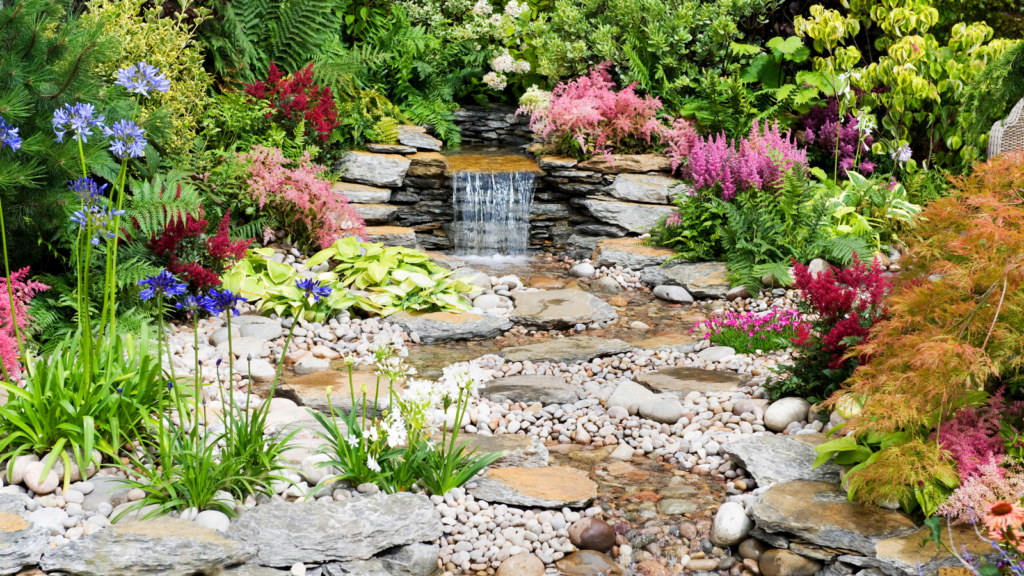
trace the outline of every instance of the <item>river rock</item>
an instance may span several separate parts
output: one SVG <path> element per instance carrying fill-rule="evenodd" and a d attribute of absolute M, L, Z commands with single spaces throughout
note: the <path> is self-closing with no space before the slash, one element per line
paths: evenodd
<path fill-rule="evenodd" d="M 226 530 L 230 525 L 230 518 L 225 514 L 217 510 L 204 510 L 196 515 L 193 521 L 198 525 L 217 531 L 222 532 Z"/>
<path fill-rule="evenodd" d="M 724 298 L 730 289 L 727 265 L 723 262 L 706 262 L 692 263 L 681 261 L 674 261 L 662 266 L 644 268 L 641 273 L 641 279 L 643 283 L 650 286 L 671 285 L 684 287 L 693 296 L 697 298 Z"/>
<path fill-rule="evenodd" d="M 694 501 L 677 498 L 664 498 L 658 502 L 657 508 L 660 513 L 666 515 L 674 515 L 691 514 L 697 511 L 697 506 Z"/>
<path fill-rule="evenodd" d="M 254 382 L 265 383 L 273 382 L 276 375 L 276 370 L 275 366 L 271 365 L 269 361 L 261 358 L 254 358 L 251 362 L 247 362 L 244 366 L 243 373 L 249 376 Z"/>
<path fill-rule="evenodd" d="M 577 336 L 557 339 L 530 345 L 506 348 L 501 350 L 500 355 L 508 362 L 520 362 L 528 360 L 536 364 L 540 362 L 564 363 L 569 364 L 580 362 L 586 362 L 598 357 L 603 357 L 628 352 L 632 349 L 630 344 L 621 340 L 582 336 Z"/>
<path fill-rule="evenodd" d="M 230 350 L 234 354 L 236 358 L 245 358 L 250 355 L 254 358 L 265 358 L 269 356 L 270 352 L 269 342 L 264 339 L 240 337 L 242 338 L 232 338 L 232 340 L 223 342 L 217 346 L 217 350 L 226 353 Z"/>
<path fill-rule="evenodd" d="M 616 541 L 616 534 L 613 528 L 605 522 L 596 518 L 585 517 L 573 523 L 568 530 L 570 542 L 579 549 L 592 550 L 600 552 L 606 552 L 614 546 Z"/>
<path fill-rule="evenodd" d="M 544 562 L 531 553 L 522 553 L 510 557 L 501 562 L 496 572 L 496 576 L 543 576 L 545 569 Z"/>
<path fill-rule="evenodd" d="M 685 412 L 681 404 L 678 400 L 657 397 L 641 404 L 638 409 L 640 415 L 645 418 L 664 424 L 676 424 Z"/>
<path fill-rule="evenodd" d="M 498 502 L 514 506 L 546 508 L 556 508 L 567 507 L 578 508 L 586 506 L 597 494 L 597 485 L 587 477 L 586 473 L 573 468 L 557 466 L 529 467 L 489 469 L 484 476 L 476 479 L 477 486 L 469 490 L 475 498 L 491 502 Z"/>
<path fill-rule="evenodd" d="M 3 502 L 0 506 L 3 510 L 0 514 L 0 574 L 16 574 L 26 567 L 33 567 L 38 563 L 43 552 L 49 547 L 50 533 L 44 526 L 33 524 L 27 521 L 18 514 L 19 508 L 23 511 L 25 499 L 21 496 L 3 495 Z M 20 502 L 15 502 L 15 498 Z"/>
<path fill-rule="evenodd" d="M 280 320 L 256 315 L 245 315 L 232 319 L 232 328 L 238 327 L 241 337 L 254 338 L 266 340 L 273 340 L 284 335 L 284 330 L 281 325 Z"/>
<path fill-rule="evenodd" d="M 746 514 L 743 505 L 735 502 L 726 502 L 720 506 L 715 518 L 710 540 L 719 547 L 733 546 L 745 540 L 755 525 Z"/>
<path fill-rule="evenodd" d="M 417 248 L 417 241 L 415 232 L 412 228 L 392 226 L 378 226 L 376 227 L 366 227 L 365 232 L 368 241 L 374 243 L 382 243 L 386 247 L 393 247 L 398 246 L 410 248 Z"/>
<path fill-rule="evenodd" d="M 693 297 L 682 286 L 673 286 L 663 285 L 654 287 L 653 293 L 656 297 L 662 300 L 675 303 L 690 303 L 694 301 Z"/>
<path fill-rule="evenodd" d="M 269 566 L 288 567 L 298 562 L 317 563 L 365 559 L 387 548 L 434 540 L 442 535 L 440 515 L 429 499 L 421 495 L 400 492 L 395 494 L 377 494 L 349 500 L 328 502 L 310 501 L 298 503 L 272 502 L 247 510 L 231 526 L 227 533 L 230 537 L 256 545 L 258 563 Z"/>
<path fill-rule="evenodd" d="M 757 562 L 764 553 L 771 548 L 764 543 L 754 538 L 748 538 L 741 543 L 737 551 L 742 559 L 751 559 Z"/>
<path fill-rule="evenodd" d="M 669 248 L 641 245 L 642 240 L 635 238 L 614 238 L 599 241 L 591 257 L 597 267 L 606 266 L 610 267 L 619 266 L 638 271 L 651 266 L 659 266 L 673 256 L 675 252 Z"/>
<path fill-rule="evenodd" d="M 742 386 L 745 382 L 745 378 L 730 371 L 707 370 L 691 367 L 668 367 L 634 376 L 636 381 L 657 393 L 665 393 L 674 395 L 681 399 L 695 391 L 702 393 L 713 392 L 726 392 Z"/>
<path fill-rule="evenodd" d="M 623 290 L 622 286 L 614 279 L 605 275 L 593 283 L 591 288 L 593 293 L 604 295 L 613 295 L 620 294 Z"/>
<path fill-rule="evenodd" d="M 609 398 L 606 404 L 606 408 L 619 407 L 626 409 L 630 415 L 636 414 L 639 410 L 640 406 L 651 400 L 655 400 L 659 398 L 652 392 L 646 388 L 629 380 L 620 380 L 619 384 L 615 391 Z"/>
<path fill-rule="evenodd" d="M 699 357 L 707 362 L 718 362 L 736 354 L 736 352 L 734 348 L 726 346 L 712 346 L 698 353 L 698 357 Z"/>
<path fill-rule="evenodd" d="M 874 557 L 876 544 L 885 539 L 908 536 L 918 530 L 914 522 L 901 512 L 850 502 L 845 491 L 837 484 L 826 482 L 792 481 L 773 486 L 753 505 L 751 514 L 759 529 L 767 534 L 780 533 L 792 534 L 819 546 L 853 550 Z"/>
<path fill-rule="evenodd" d="M 404 546 L 395 547 L 378 554 L 376 558 L 381 561 L 384 569 L 392 576 L 430 576 L 437 567 L 437 561 L 440 547 L 436 544 L 417 543 Z"/>
<path fill-rule="evenodd" d="M 587 198 L 581 202 L 597 220 L 621 227 L 633 232 L 640 232 L 652 230 L 659 220 L 675 211 L 673 207 L 662 205 L 642 204 L 605 201 Z"/>
<path fill-rule="evenodd" d="M 544 405 L 574 403 L 579 400 L 575 387 L 558 376 L 528 375 L 518 375 L 488 382 L 482 391 L 481 395 L 495 402 L 502 402 L 506 400 L 529 403 L 538 402 Z"/>
<path fill-rule="evenodd" d="M 421 314 L 402 311 L 388 317 L 388 321 L 410 333 L 415 333 L 419 336 L 421 343 L 426 344 L 462 340 L 474 340 L 491 338 L 498 336 L 511 328 L 513 324 L 510 320 L 494 316 L 465 313 L 439 312 Z"/>
<path fill-rule="evenodd" d="M 293 369 L 296 374 L 301 376 L 311 374 L 315 372 L 330 370 L 331 366 L 329 361 L 309 355 L 300 359 L 294 364 Z"/>
<path fill-rule="evenodd" d="M 389 202 L 391 198 L 392 190 L 385 188 L 381 188 L 354 183 L 346 182 L 337 182 L 332 187 L 332 192 L 345 196 L 350 204 L 385 204 Z"/>
<path fill-rule="evenodd" d="M 594 265 L 584 262 L 574 266 L 569 270 L 569 274 L 576 277 L 584 278 L 588 278 L 594 275 L 596 271 Z"/>
<path fill-rule="evenodd" d="M 831 462 L 812 470 L 812 464 L 817 456 L 816 447 L 828 439 L 822 434 L 802 434 L 795 435 L 747 436 L 724 443 L 722 449 L 736 465 L 746 470 L 761 487 L 798 480 L 833 482 L 838 483 L 840 479 L 840 468 Z"/>
<path fill-rule="evenodd" d="M 589 324 L 595 322 L 610 322 L 618 317 L 613 307 L 594 295 L 575 289 L 565 289 L 541 292 L 512 294 L 515 300 L 515 310 L 512 317 L 514 323 L 527 326 L 533 326 L 549 330 L 571 328 L 578 324 Z"/>
<path fill-rule="evenodd" d="M 44 462 L 31 462 L 25 469 L 23 481 L 28 488 L 37 494 L 43 495 L 53 492 L 59 484 L 60 480 L 57 474 L 51 467 L 44 476 L 42 473 L 45 468 Z"/>
<path fill-rule="evenodd" d="M 11 473 L 9 477 L 6 476 L 8 468 L 8 462 L 4 462 L 2 468 L 0 468 L 9 484 L 18 484 L 23 482 L 24 472 L 27 466 L 32 463 L 39 461 L 39 457 L 33 453 L 16 457 L 10 471 Z"/>
<path fill-rule="evenodd" d="M 673 196 L 680 190 L 685 188 L 680 181 L 670 178 L 656 175 L 620 173 L 606 190 L 612 196 L 618 199 L 649 204 L 668 204 Z"/>
<path fill-rule="evenodd" d="M 40 568 L 47 572 L 64 572 L 77 575 L 100 576 L 146 575 L 161 576 L 190 576 L 198 573 L 217 574 L 227 566 L 243 563 L 251 559 L 255 552 L 254 544 L 225 538 L 215 531 L 186 520 L 164 517 L 151 521 L 119 523 L 86 537 L 78 539 L 59 547 L 47 549 L 40 562 Z"/>
<path fill-rule="evenodd" d="M 386 154 L 376 154 L 360 151 L 350 151 L 343 154 L 342 159 L 336 164 L 336 170 L 341 173 L 342 180 L 378 187 L 391 188 L 397 188 L 401 187 L 411 162 L 408 158 L 400 155 Z"/>
<path fill-rule="evenodd" d="M 671 162 L 669 158 L 656 154 L 598 154 L 590 159 L 579 163 L 575 166 L 580 170 L 614 174 L 656 172 L 671 172 Z"/>
<path fill-rule="evenodd" d="M 802 398 L 794 397 L 787 397 L 779 400 L 769 406 L 765 411 L 764 418 L 765 426 L 770 430 L 777 432 L 783 432 L 791 423 L 806 421 L 809 413 L 810 403 Z"/>
<path fill-rule="evenodd" d="M 622 568 L 606 555 L 592 550 L 580 550 L 570 554 L 555 562 L 557 569 L 567 576 L 624 576 L 625 573 Z"/>
<path fill-rule="evenodd" d="M 395 154 L 408 155 L 416 152 L 416 148 L 399 144 L 368 143 L 366 146 L 367 151 L 380 154 Z"/>
<path fill-rule="evenodd" d="M 822 563 L 806 558 L 788 550 L 774 549 L 766 552 L 759 561 L 759 568 L 762 576 L 814 576 L 822 567 Z"/>
<path fill-rule="evenodd" d="M 125 484 L 125 480 L 117 477 L 109 476 L 95 476 L 89 481 L 93 486 L 93 490 L 88 494 L 86 494 L 82 506 L 85 511 L 97 512 L 101 503 L 109 503 L 113 509 L 127 502 L 127 495 L 131 488 Z"/>
<path fill-rule="evenodd" d="M 656 334 L 652 337 L 647 339 L 631 343 L 634 348 L 645 348 L 659 350 L 664 349 L 676 351 L 686 354 L 692 352 L 696 345 L 702 340 L 690 334 L 673 331 L 664 331 Z"/>

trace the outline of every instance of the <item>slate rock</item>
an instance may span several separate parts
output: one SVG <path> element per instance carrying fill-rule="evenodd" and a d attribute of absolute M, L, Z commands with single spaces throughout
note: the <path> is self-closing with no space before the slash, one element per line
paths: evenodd
<path fill-rule="evenodd" d="M 365 233 L 368 241 L 374 243 L 383 243 L 385 247 L 393 247 L 398 246 L 410 248 L 417 248 L 417 240 L 415 232 L 412 228 L 393 226 L 370 226 L 365 228 Z"/>
<path fill-rule="evenodd" d="M 540 343 L 501 349 L 500 355 L 508 362 L 520 362 L 528 360 L 534 363 L 546 362 L 572 364 L 578 362 L 586 362 L 598 357 L 605 357 L 628 352 L 632 349 L 630 344 L 622 340 L 583 336 L 577 336 L 556 339 Z"/>
<path fill-rule="evenodd" d="M 509 319 L 492 316 L 463 313 L 438 312 L 419 314 L 402 311 L 388 317 L 388 321 L 408 332 L 418 334 L 421 343 L 426 344 L 463 340 L 476 340 L 496 337 L 511 328 L 513 324 Z"/>
<path fill-rule="evenodd" d="M 39 561 L 44 551 L 49 547 L 50 533 L 45 527 L 28 522 L 17 513 L 24 508 L 25 497 L 5 494 L 0 499 L 0 506 L 3 510 L 0 514 L 0 574 L 16 574 L 24 568 L 35 566 Z"/>
<path fill-rule="evenodd" d="M 649 204 L 668 204 L 672 196 L 685 189 L 681 181 L 663 176 L 644 174 L 624 174 L 616 175 L 614 182 L 607 189 L 608 194 L 618 199 Z"/>
<path fill-rule="evenodd" d="M 430 576 L 437 567 L 437 561 L 440 547 L 436 544 L 418 543 L 391 548 L 380 553 L 376 558 L 381 561 L 384 569 L 392 576 Z"/>
<path fill-rule="evenodd" d="M 345 153 L 336 165 L 336 170 L 340 172 L 343 180 L 377 187 L 398 188 L 402 186 L 406 174 L 411 164 L 410 160 L 404 156 L 391 154 L 376 154 L 360 151 L 350 151 Z"/>
<path fill-rule="evenodd" d="M 383 225 L 393 221 L 398 214 L 399 206 L 388 204 L 353 204 L 351 207 L 356 211 L 366 224 L 371 225 Z"/>
<path fill-rule="evenodd" d="M 694 263 L 679 261 L 675 261 L 662 266 L 644 268 L 641 274 L 641 279 L 644 284 L 651 286 L 669 285 L 682 286 L 693 296 L 697 298 L 724 298 L 730 289 L 727 266 L 724 262 L 704 262 Z"/>
<path fill-rule="evenodd" d="M 95 476 L 89 480 L 94 486 L 94 490 L 85 496 L 82 506 L 85 511 L 96 512 L 100 504 L 105 502 L 110 504 L 114 509 L 127 501 L 127 495 L 130 489 L 125 483 L 124 479 L 110 476 Z"/>
<path fill-rule="evenodd" d="M 693 367 L 667 367 L 656 371 L 639 374 L 634 377 L 637 383 L 641 384 L 655 392 L 671 394 L 681 399 L 694 391 L 702 393 L 713 392 L 726 392 L 742 386 L 746 382 L 745 378 L 730 371 L 707 370 Z"/>
<path fill-rule="evenodd" d="M 812 465 L 817 455 L 814 448 L 828 440 L 823 434 L 802 434 L 796 435 L 746 436 L 723 444 L 722 449 L 736 465 L 746 470 L 760 486 L 766 486 L 800 480 L 838 483 L 840 479 L 840 468 L 832 463 L 827 463 L 820 467 L 812 469 Z"/>
<path fill-rule="evenodd" d="M 441 150 L 442 142 L 420 130 L 411 130 L 405 126 L 399 126 L 398 131 L 398 141 L 403 145 L 413 147 L 417 149 L 437 152 Z"/>
<path fill-rule="evenodd" d="M 589 324 L 595 322 L 607 322 L 615 320 L 618 316 L 613 307 L 596 296 L 576 289 L 564 289 L 541 292 L 514 294 L 515 308 L 512 318 L 513 323 L 528 326 L 533 326 L 545 329 L 564 329 L 573 327 L 578 324 Z"/>
<path fill-rule="evenodd" d="M 393 547 L 434 540 L 442 535 L 440 515 L 427 497 L 409 493 L 384 494 L 380 493 L 351 500 L 326 502 L 311 501 L 299 503 L 272 502 L 247 510 L 230 527 L 227 534 L 234 539 L 254 544 L 257 548 L 257 559 L 260 564 L 275 567 L 288 567 L 298 562 L 322 563 L 339 561 L 364 560 L 383 550 Z"/>
<path fill-rule="evenodd" d="M 538 402 L 544 405 L 574 403 L 579 400 L 575 387 L 558 376 L 530 375 L 518 375 L 489 381 L 481 391 L 481 395 L 494 402 L 502 402 L 506 400 L 531 403 Z"/>
<path fill-rule="evenodd" d="M 544 467 L 508 468 L 489 469 L 482 477 L 475 479 L 477 486 L 469 490 L 475 498 L 489 502 L 498 502 L 514 506 L 523 506 L 533 508 L 559 508 L 563 507 L 580 508 L 585 506 L 596 497 L 597 485 L 587 477 L 587 474 L 574 468 L 555 466 Z"/>
<path fill-rule="evenodd" d="M 675 252 L 669 248 L 641 245 L 642 240 L 635 238 L 615 238 L 598 242 L 592 257 L 595 266 L 618 266 L 638 270 L 652 266 L 659 266 L 673 256 Z"/>
<path fill-rule="evenodd" d="M 479 454 L 485 454 L 503 451 L 503 455 L 489 466 L 494 468 L 511 467 L 542 467 L 548 465 L 549 457 L 549 452 L 544 442 L 534 436 L 519 434 L 498 434 L 486 435 L 463 432 L 458 435 L 458 443 L 466 442 L 467 450 L 474 450 Z M 442 438 L 438 435 L 435 439 L 440 442 Z"/>
<path fill-rule="evenodd" d="M 575 166 L 581 170 L 586 170 L 604 173 L 618 174 L 625 173 L 669 172 L 671 168 L 671 160 L 665 156 L 657 154 L 599 154 L 588 160 L 579 163 Z"/>
<path fill-rule="evenodd" d="M 676 211 L 673 207 L 662 205 L 615 202 L 592 199 L 587 198 L 582 201 L 583 206 L 587 208 L 594 217 L 603 222 L 624 228 L 632 232 L 644 232 L 653 229 L 660 219 Z"/>

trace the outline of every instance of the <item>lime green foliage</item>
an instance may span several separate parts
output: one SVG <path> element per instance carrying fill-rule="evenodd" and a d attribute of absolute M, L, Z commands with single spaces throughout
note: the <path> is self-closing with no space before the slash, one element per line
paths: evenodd
<path fill-rule="evenodd" d="M 160 68 L 171 84 L 169 92 L 152 94 L 142 110 L 144 117 L 159 107 L 171 122 L 170 136 L 163 144 L 168 152 L 174 154 L 186 152 L 192 144 L 197 122 L 204 112 L 204 104 L 213 79 L 202 69 L 203 55 L 201 46 L 195 43 L 193 36 L 202 18 L 189 23 L 184 12 L 172 18 L 160 17 L 160 1 L 155 8 L 143 10 L 144 0 L 102 0 L 89 3 L 89 11 L 83 19 L 103 22 L 105 34 L 116 41 L 118 49 L 114 57 L 97 64 L 96 73 L 111 82 L 117 69 L 143 61 Z"/>
<path fill-rule="evenodd" d="M 959 114 L 959 118 L 965 145 L 985 149 L 988 142 L 988 134 L 994 123 L 1005 118 L 1016 104 L 1024 95 L 1024 43 L 1018 42 L 999 58 L 984 68 L 964 91 Z"/>
<path fill-rule="evenodd" d="M 838 193 L 829 202 L 829 208 L 832 212 L 832 222 L 833 234 L 837 236 L 850 234 L 864 238 L 868 243 L 879 249 L 882 243 L 891 244 L 898 241 L 898 232 L 913 226 L 915 216 L 921 211 L 921 207 L 909 202 L 907 192 L 903 186 L 895 182 L 891 184 L 875 178 L 870 179 L 850 170 Z"/>
<path fill-rule="evenodd" d="M 420 251 L 401 247 L 384 247 L 382 243 L 360 242 L 356 237 L 347 237 L 338 240 L 330 247 L 316 254 L 307 261 L 306 266 L 313 267 L 330 260 L 339 262 L 333 271 L 340 279 L 338 285 L 352 289 L 369 292 L 365 299 L 372 303 L 374 310 L 385 317 L 401 310 L 423 312 L 446 311 L 460 312 L 469 309 L 469 303 L 458 294 L 470 292 L 473 288 L 464 281 L 451 279 L 453 273 L 433 263 L 427 255 Z"/>

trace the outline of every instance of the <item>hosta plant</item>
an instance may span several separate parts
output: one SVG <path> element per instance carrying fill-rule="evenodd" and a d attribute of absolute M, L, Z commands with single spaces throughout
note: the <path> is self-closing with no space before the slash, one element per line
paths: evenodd
<path fill-rule="evenodd" d="M 851 234 L 866 238 L 878 249 L 881 243 L 891 243 L 898 240 L 897 232 L 914 226 L 916 215 L 921 211 L 921 207 L 909 201 L 904 187 L 895 181 L 888 183 L 865 177 L 856 172 L 847 171 L 848 179 L 829 202 L 832 213 L 832 228 L 835 235 Z"/>

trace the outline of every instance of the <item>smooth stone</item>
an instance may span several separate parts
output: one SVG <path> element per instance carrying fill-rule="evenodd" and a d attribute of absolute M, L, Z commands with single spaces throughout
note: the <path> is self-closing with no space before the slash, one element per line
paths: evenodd
<path fill-rule="evenodd" d="M 818 454 L 814 448 L 828 440 L 824 434 L 746 436 L 723 444 L 722 449 L 736 465 L 746 470 L 760 486 L 768 486 L 797 480 L 820 481 L 838 483 L 840 479 L 840 467 L 832 463 L 827 463 L 817 468 L 811 468 Z"/>
<path fill-rule="evenodd" d="M 634 451 L 634 448 L 625 443 L 616 444 L 616 447 L 608 457 L 609 460 L 628 461 L 632 459 Z"/>
<path fill-rule="evenodd" d="M 108 476 L 95 476 L 89 481 L 95 487 L 90 493 L 86 495 L 82 506 L 84 510 L 92 512 L 97 512 L 102 504 L 107 504 L 115 508 L 128 501 L 127 496 L 131 488 L 125 484 L 125 480 L 120 478 Z"/>
<path fill-rule="evenodd" d="M 493 294 L 483 294 L 473 300 L 473 306 L 484 311 L 491 309 L 498 308 L 502 301 L 503 297 Z"/>
<path fill-rule="evenodd" d="M 746 287 L 742 285 L 730 289 L 726 294 L 726 300 L 731 301 L 738 299 L 745 299 L 750 298 L 750 294 Z"/>
<path fill-rule="evenodd" d="M 619 385 L 609 398 L 606 404 L 606 408 L 619 407 L 626 409 L 630 415 L 636 414 L 639 410 L 640 406 L 651 400 L 655 400 L 659 398 L 648 389 L 629 380 L 620 380 Z"/>
<path fill-rule="evenodd" d="M 806 558 L 788 550 L 774 549 L 764 553 L 758 563 L 762 576 L 814 576 L 822 567 L 822 563 Z"/>
<path fill-rule="evenodd" d="M 741 543 L 737 551 L 742 559 L 750 559 L 755 561 L 759 560 L 763 553 L 771 549 L 768 545 L 754 538 L 748 538 Z"/>
<path fill-rule="evenodd" d="M 554 562 L 557 569 L 567 576 L 625 576 L 624 570 L 610 558 L 604 554 L 590 550 L 578 550 Z"/>
<path fill-rule="evenodd" d="M 746 539 L 750 531 L 754 528 L 754 524 L 746 514 L 743 506 L 735 502 L 727 502 L 722 504 L 716 514 L 710 540 L 715 544 L 722 547 L 736 545 Z"/>
<path fill-rule="evenodd" d="M 514 555 L 501 562 L 495 576 L 542 576 L 545 570 L 545 566 L 543 562 L 533 554 L 527 553 Z"/>
<path fill-rule="evenodd" d="M 708 362 L 717 362 L 728 357 L 733 356 L 737 353 L 734 348 L 726 346 L 712 346 L 698 353 L 698 357 Z"/>
<path fill-rule="evenodd" d="M 810 408 L 810 404 L 806 399 L 795 397 L 787 397 L 779 400 L 768 406 L 764 414 L 764 423 L 767 428 L 775 432 L 782 432 L 791 424 L 795 422 L 802 422 L 807 420 Z"/>
<path fill-rule="evenodd" d="M 659 266 L 674 255 L 674 251 L 669 248 L 641 245 L 642 240 L 635 238 L 615 238 L 599 241 L 592 255 L 593 266 L 622 267 L 637 270 L 653 266 Z"/>
<path fill-rule="evenodd" d="M 580 263 L 569 269 L 569 274 L 576 277 L 580 277 L 584 278 L 593 276 L 596 271 L 594 266 L 588 263 Z"/>
<path fill-rule="evenodd" d="M 697 571 L 713 571 L 718 569 L 718 561 L 710 559 L 695 559 L 689 561 L 685 566 L 686 570 Z"/>
<path fill-rule="evenodd" d="M 508 362 L 520 362 L 528 360 L 536 364 L 542 362 L 562 363 L 571 364 L 579 362 L 588 362 L 594 358 L 614 355 L 629 352 L 632 345 L 621 340 L 586 336 L 575 336 L 556 339 L 540 343 L 502 349 L 500 355 Z"/>
<path fill-rule="evenodd" d="M 639 374 L 634 377 L 637 383 L 641 384 L 654 392 L 674 395 L 681 399 L 695 391 L 703 394 L 709 392 L 727 392 L 735 389 L 745 384 L 746 379 L 730 371 L 708 370 L 691 367 L 667 367 L 656 371 Z"/>
<path fill-rule="evenodd" d="M 653 229 L 660 219 L 676 211 L 672 206 L 605 201 L 587 198 L 581 202 L 595 218 L 603 222 L 624 228 L 632 232 L 641 232 Z"/>
<path fill-rule="evenodd" d="M 697 511 L 697 506 L 695 502 L 688 500 L 673 498 L 664 498 L 658 502 L 657 506 L 659 513 L 666 515 L 674 515 L 691 514 Z"/>
<path fill-rule="evenodd" d="M 10 475 L 7 479 L 9 484 L 18 484 L 23 482 L 25 468 L 30 464 L 35 462 L 39 462 L 39 457 L 33 453 L 16 457 L 12 466 L 11 465 Z M 2 469 L 5 474 L 7 470 L 6 461 Z"/>
<path fill-rule="evenodd" d="M 534 276 L 529 279 L 528 283 L 529 287 L 545 290 L 551 290 L 564 288 L 565 284 L 565 281 L 558 279 L 545 276 Z"/>
<path fill-rule="evenodd" d="M 491 290 L 491 285 L 490 278 L 486 273 L 470 268 L 458 268 L 451 277 L 456 280 L 460 280 L 466 283 L 484 290 Z"/>
<path fill-rule="evenodd" d="M 256 545 L 258 563 L 275 567 L 289 567 L 297 562 L 318 563 L 364 559 L 388 548 L 437 539 L 443 534 L 440 515 L 429 499 L 421 495 L 402 492 L 388 495 L 380 493 L 347 500 L 326 502 L 312 501 L 298 503 L 270 502 L 245 511 L 228 529 L 229 537 Z"/>
<path fill-rule="evenodd" d="M 808 265 L 808 273 L 815 278 L 827 270 L 831 270 L 831 266 L 824 260 L 820 258 L 814 258 Z"/>
<path fill-rule="evenodd" d="M 513 324 L 509 319 L 492 316 L 467 313 L 438 312 L 422 314 L 415 314 L 402 311 L 388 317 L 388 321 L 398 326 L 410 334 L 416 333 L 423 344 L 429 344 L 461 340 L 474 340 L 492 338 L 509 330 Z"/>
<path fill-rule="evenodd" d="M 620 294 L 623 290 L 621 285 L 615 280 L 607 276 L 603 276 L 592 284 L 592 290 L 594 294 L 609 295 L 615 295 Z"/>
<path fill-rule="evenodd" d="M 638 411 L 641 416 L 650 420 L 665 424 L 675 424 L 685 414 L 683 407 L 679 401 L 665 398 L 655 398 L 645 402 L 639 406 Z"/>
<path fill-rule="evenodd" d="M 578 508 L 586 506 L 596 496 L 597 486 L 585 473 L 573 468 L 557 466 L 489 469 L 482 477 L 475 480 L 477 486 L 469 490 L 475 498 L 489 502 L 498 502 L 514 506 L 520 506 L 546 508 L 559 508 L 563 507 Z"/>
<path fill-rule="evenodd" d="M 383 568 L 392 576 L 430 576 L 437 567 L 436 565 L 440 548 L 438 544 L 417 543 L 408 545 L 391 548 L 377 555 L 377 559 L 381 561 Z"/>
<path fill-rule="evenodd" d="M 45 467 L 44 463 L 39 461 L 28 464 L 25 469 L 23 481 L 28 488 L 37 494 L 48 494 L 54 491 L 58 487 L 60 480 L 56 472 L 51 468 L 44 477 L 42 473 Z"/>
<path fill-rule="evenodd" d="M 754 414 L 756 410 L 760 410 L 762 414 L 769 404 L 769 399 L 742 399 L 735 402 L 733 406 L 733 414 L 740 416 L 746 413 Z"/>
<path fill-rule="evenodd" d="M 612 527 L 600 519 L 586 517 L 573 523 L 568 530 L 570 542 L 579 549 L 592 550 L 600 552 L 606 552 L 614 546 L 616 541 L 616 533 Z"/>
<path fill-rule="evenodd" d="M 227 530 L 230 525 L 230 518 L 225 514 L 217 510 L 204 510 L 197 515 L 194 521 L 197 525 L 221 532 Z"/>
<path fill-rule="evenodd" d="M 228 330 L 226 326 L 215 330 L 210 338 L 213 344 L 217 346 L 227 341 L 228 339 Z M 240 329 L 237 327 L 233 326 L 231 330 L 231 338 L 240 338 L 242 335 Z"/>
<path fill-rule="evenodd" d="M 693 297 L 687 292 L 685 288 L 678 286 L 673 286 L 663 285 L 654 287 L 653 294 L 659 299 L 675 303 L 690 303 L 694 301 Z"/>
<path fill-rule="evenodd" d="M 579 400 L 575 386 L 566 382 L 563 378 L 556 376 L 526 375 L 517 375 L 488 382 L 481 392 L 482 396 L 495 402 L 502 402 L 506 400 L 531 403 L 538 402 L 544 405 L 574 403 Z"/>
<path fill-rule="evenodd" d="M 266 340 L 274 340 L 284 335 L 284 330 L 279 321 L 267 318 L 271 322 L 249 322 L 241 326 L 240 333 L 242 337 Z"/>
<path fill-rule="evenodd" d="M 663 266 L 648 267 L 643 269 L 641 273 L 641 279 L 643 283 L 649 286 L 672 285 L 684 287 L 694 298 L 724 298 L 731 288 L 728 278 L 728 270 L 725 262 L 708 262 L 690 263 L 679 260 L 668 263 Z"/>
<path fill-rule="evenodd" d="M 273 381 L 276 375 L 276 368 L 268 361 L 261 358 L 256 358 L 244 365 L 245 372 L 255 382 L 267 383 Z"/>
<path fill-rule="evenodd" d="M 350 151 L 343 154 L 342 159 L 336 164 L 336 171 L 340 172 L 343 180 L 377 187 L 398 188 L 402 186 L 406 174 L 411 164 L 409 159 L 401 155 L 385 154 L 376 154 L 360 151 Z"/>
<path fill-rule="evenodd" d="M 269 341 L 262 339 L 241 337 L 239 338 L 232 338 L 232 340 L 223 342 L 217 346 L 217 350 L 224 353 L 229 352 L 229 346 L 232 353 L 239 358 L 245 358 L 250 354 L 255 358 L 265 358 L 269 356 L 270 352 Z"/>
<path fill-rule="evenodd" d="M 300 359 L 294 364 L 293 369 L 296 374 L 302 376 L 311 374 L 315 372 L 330 370 L 331 366 L 330 361 L 310 355 Z"/>
<path fill-rule="evenodd" d="M 190 576 L 197 573 L 208 574 L 218 573 L 226 567 L 246 562 L 253 558 L 256 548 L 253 544 L 230 539 L 213 530 L 185 520 L 164 517 L 151 521 L 119 523 L 84 538 L 80 538 L 65 545 L 47 550 L 40 561 L 40 568 L 46 572 L 64 572 L 78 575 L 101 576 L 145 575 L 160 576 Z"/>

